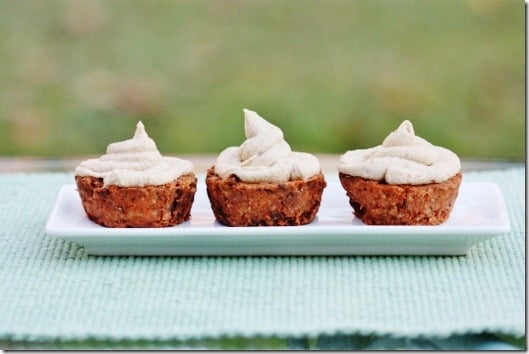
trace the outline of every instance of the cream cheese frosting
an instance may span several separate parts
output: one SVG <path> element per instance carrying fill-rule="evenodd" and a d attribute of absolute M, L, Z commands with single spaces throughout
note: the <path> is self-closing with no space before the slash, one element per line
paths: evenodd
<path fill-rule="evenodd" d="M 301 179 L 307 179 L 321 172 L 319 160 L 313 155 L 306 153 L 292 151 L 290 146 L 285 140 L 281 129 L 270 123 L 253 111 L 244 108 L 245 128 L 246 139 L 239 147 L 228 147 L 219 154 L 215 164 L 215 171 L 222 179 L 234 174 L 244 182 L 255 183 L 265 182 L 274 183 L 282 183 L 290 180 Z"/>
<path fill-rule="evenodd" d="M 183 175 L 194 172 L 194 165 L 190 161 L 174 157 L 165 157 L 161 155 L 157 148 L 155 143 L 148 135 L 142 122 L 137 123 L 134 138 L 109 144 L 107 148 L 106 154 L 96 159 L 89 159 L 81 162 L 75 169 L 75 174 L 79 176 L 92 176 L 98 178 L 103 178 L 105 186 L 110 185 L 115 185 L 123 187 L 154 185 L 161 185 L 171 182 Z"/>
<path fill-rule="evenodd" d="M 381 145 L 372 148 L 347 151 L 340 159 L 338 169 L 341 173 L 373 180 L 383 181 L 389 184 L 409 184 L 413 185 L 444 182 L 460 172 L 461 166 L 459 157 L 453 152 L 445 148 L 434 145 L 422 138 L 415 135 L 412 123 L 406 120 L 393 132 L 386 137 Z"/>

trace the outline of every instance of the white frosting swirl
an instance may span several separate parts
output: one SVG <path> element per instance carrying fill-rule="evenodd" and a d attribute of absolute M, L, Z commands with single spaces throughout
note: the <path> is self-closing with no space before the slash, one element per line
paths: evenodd
<path fill-rule="evenodd" d="M 353 176 L 357 176 L 367 179 L 383 181 L 389 184 L 409 184 L 413 185 L 444 182 L 458 173 L 461 167 L 460 160 L 456 154 L 445 148 L 433 145 L 427 141 L 415 135 L 412 124 L 407 120 L 400 124 L 398 129 L 387 136 L 381 145 L 372 148 L 347 151 L 341 158 L 338 168 L 340 172 Z"/>
<path fill-rule="evenodd" d="M 229 147 L 220 153 L 215 164 L 215 171 L 222 179 L 234 174 L 243 181 L 251 183 L 267 182 L 274 183 L 282 183 L 290 180 L 301 179 L 307 179 L 321 172 L 321 168 L 318 159 L 311 154 L 292 151 L 289 145 L 284 139 L 281 129 L 269 123 L 255 112 L 244 108 L 246 141 L 239 147 Z"/>
<path fill-rule="evenodd" d="M 159 185 L 171 182 L 176 179 L 185 174 L 192 173 L 194 169 L 192 162 L 174 157 L 163 157 L 157 149 L 155 142 L 148 136 L 141 121 L 137 123 L 135 134 L 132 139 L 114 143 L 108 145 L 106 154 L 97 159 L 89 159 L 82 162 L 75 168 L 75 174 L 79 176 L 91 176 L 99 178 L 103 178 L 105 186 L 110 185 L 115 185 L 123 187 L 137 186 L 142 187 L 148 185 Z"/>

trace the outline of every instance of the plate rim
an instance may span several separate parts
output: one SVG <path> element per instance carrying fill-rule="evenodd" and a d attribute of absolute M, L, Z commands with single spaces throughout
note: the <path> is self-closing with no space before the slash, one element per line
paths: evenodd
<path fill-rule="evenodd" d="M 444 226 L 440 229 L 436 226 L 414 225 L 362 225 L 353 224 L 349 226 L 317 225 L 311 224 L 296 226 L 239 227 L 230 227 L 219 224 L 214 226 L 187 226 L 189 222 L 167 228 L 108 228 L 101 226 L 88 229 L 72 227 L 57 227 L 55 223 L 59 217 L 59 210 L 66 194 L 76 192 L 76 186 L 72 183 L 61 185 L 50 213 L 46 221 L 45 229 L 47 236 L 72 239 L 99 238 L 106 238 L 116 236 L 123 237 L 123 233 L 130 237 L 180 237 L 184 236 L 203 237 L 225 237 L 229 234 L 237 235 L 244 234 L 257 235 L 275 233 L 280 229 L 286 235 L 295 237 L 313 234 L 321 234 L 323 230 L 336 235 L 349 235 L 353 236 L 361 234 L 370 235 L 388 234 L 397 235 L 423 235 L 427 233 L 433 236 L 445 236 L 451 234 L 463 232 L 464 235 L 491 236 L 508 233 L 510 229 L 510 222 L 504 197 L 500 187 L 494 182 L 463 182 L 461 186 L 474 185 L 481 185 L 492 189 L 498 199 L 497 211 L 504 214 L 500 218 L 506 222 L 495 227 L 487 226 Z M 207 231 L 209 235 L 202 235 Z"/>

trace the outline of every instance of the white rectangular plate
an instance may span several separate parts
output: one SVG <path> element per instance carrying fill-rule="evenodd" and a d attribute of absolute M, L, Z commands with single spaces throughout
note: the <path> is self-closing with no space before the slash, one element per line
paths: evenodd
<path fill-rule="evenodd" d="M 105 228 L 89 220 L 85 214 L 75 184 L 62 186 L 46 225 L 46 231 L 49 236 L 65 239 L 83 245 L 89 254 L 98 255 L 465 255 L 474 244 L 509 232 L 510 226 L 506 206 L 500 188 L 492 183 L 462 183 L 459 194 L 450 217 L 444 224 L 437 226 L 368 226 L 353 216 L 349 201 L 337 178 L 328 178 L 317 219 L 310 224 L 301 226 L 271 227 L 227 227 L 216 222 L 209 203 L 204 184 L 198 183 L 196 196 L 191 212 L 191 220 L 177 226 L 165 228 Z"/>

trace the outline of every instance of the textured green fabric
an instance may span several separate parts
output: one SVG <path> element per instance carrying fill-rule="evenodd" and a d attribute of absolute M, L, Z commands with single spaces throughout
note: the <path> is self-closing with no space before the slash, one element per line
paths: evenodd
<path fill-rule="evenodd" d="M 503 191 L 511 221 L 511 232 L 477 245 L 467 256 L 455 257 L 101 257 L 87 256 L 82 246 L 45 236 L 44 226 L 61 185 L 74 182 L 72 174 L 0 174 L 0 340 L 9 341 L 78 340 L 127 341 L 150 340 L 182 340 L 230 337 L 291 337 L 329 335 L 369 334 L 403 336 L 444 336 L 488 331 L 520 336 L 525 335 L 525 168 L 502 171 L 465 173 L 464 181 L 488 181 L 497 183 Z"/>

